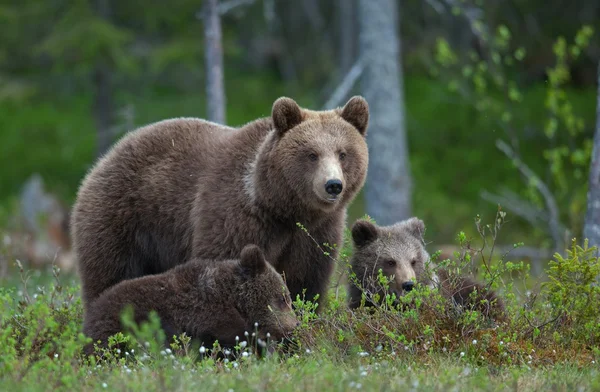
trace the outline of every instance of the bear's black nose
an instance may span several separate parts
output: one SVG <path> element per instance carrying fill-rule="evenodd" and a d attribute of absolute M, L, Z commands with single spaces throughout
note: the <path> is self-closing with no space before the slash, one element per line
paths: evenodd
<path fill-rule="evenodd" d="M 402 289 L 407 292 L 412 290 L 414 286 L 414 282 L 410 281 L 409 281 L 402 283 Z"/>
<path fill-rule="evenodd" d="M 325 189 L 328 194 L 333 195 L 338 195 L 342 192 L 343 188 L 343 186 L 341 180 L 337 179 L 332 179 L 334 180 L 328 180 L 325 185 Z"/>

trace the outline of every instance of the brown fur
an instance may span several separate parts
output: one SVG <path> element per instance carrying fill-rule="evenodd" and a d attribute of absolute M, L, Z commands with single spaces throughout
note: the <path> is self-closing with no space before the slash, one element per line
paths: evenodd
<path fill-rule="evenodd" d="M 399 296 L 405 293 L 404 284 L 409 281 L 428 285 L 438 284 L 441 291 L 447 298 L 451 298 L 458 305 L 473 308 L 490 317 L 501 319 L 504 313 L 504 305 L 494 292 L 471 278 L 463 276 L 454 276 L 440 267 L 431 273 L 425 269 L 430 258 L 424 246 L 423 235 L 425 228 L 423 221 L 415 217 L 389 226 L 378 226 L 366 220 L 358 220 L 352 227 L 354 251 L 351 261 L 351 267 L 361 287 L 349 281 L 349 307 L 355 308 L 360 306 L 363 289 L 370 294 L 381 294 L 383 289 L 377 280 L 378 270 L 382 269 L 382 274 L 390 279 L 389 290 Z M 373 297 L 367 295 L 367 305 L 374 305 L 368 299 Z M 470 296 L 475 292 L 474 297 Z"/>
<path fill-rule="evenodd" d="M 342 110 L 318 111 L 303 110 L 290 98 L 280 98 L 274 103 L 271 118 L 263 118 L 249 123 L 238 129 L 190 118 L 168 120 L 149 125 L 128 134 L 102 158 L 86 177 L 80 188 L 72 217 L 73 239 L 82 283 L 83 299 L 86 307 L 105 290 L 123 280 L 163 272 L 184 260 L 199 256 L 216 260 L 236 257 L 246 244 L 253 243 L 265 250 L 267 258 L 285 278 L 293 298 L 306 288 L 306 298 L 311 299 L 318 293 L 323 298 L 334 264 L 296 224 L 300 221 L 317 243 L 341 244 L 347 206 L 364 184 L 368 162 L 368 154 L 365 137 L 368 120 L 368 105 L 362 97 L 353 97 Z M 314 192 L 324 161 L 338 163 L 342 170 L 344 190 L 335 201 L 329 202 Z M 331 256 L 336 259 L 338 251 L 331 251 Z"/>
<path fill-rule="evenodd" d="M 214 261 L 195 259 L 161 274 L 142 277 L 121 282 L 102 293 L 89 307 L 84 326 L 84 333 L 95 341 L 101 340 L 101 347 L 106 347 L 108 337 L 124 330 L 119 317 L 127 306 L 132 306 L 136 324 L 146 320 L 150 311 L 156 311 L 161 320 L 162 327 L 169 339 L 184 332 L 192 338 L 210 348 L 217 339 L 223 348 L 235 346 L 235 337 L 239 336 L 244 341 L 244 331 L 251 333 L 256 330 L 254 323 L 258 322 L 258 337 L 264 340 L 269 332 L 272 340 L 280 340 L 290 333 L 298 324 L 291 308 L 291 299 L 282 277 L 267 263 L 261 250 L 252 244 L 242 250 L 240 260 Z M 93 351 L 93 343 L 86 347 L 86 353 L 90 355 Z"/>

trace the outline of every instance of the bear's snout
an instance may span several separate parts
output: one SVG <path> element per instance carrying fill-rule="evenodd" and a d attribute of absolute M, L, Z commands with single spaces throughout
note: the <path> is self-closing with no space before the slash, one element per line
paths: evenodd
<path fill-rule="evenodd" d="M 343 184 L 341 180 L 337 179 L 329 179 L 325 184 L 325 189 L 328 194 L 332 196 L 336 196 L 340 194 L 342 192 L 343 188 Z"/>
<path fill-rule="evenodd" d="M 414 287 L 414 282 L 412 281 L 407 281 L 403 283 L 402 284 L 402 289 L 407 292 L 411 291 Z"/>

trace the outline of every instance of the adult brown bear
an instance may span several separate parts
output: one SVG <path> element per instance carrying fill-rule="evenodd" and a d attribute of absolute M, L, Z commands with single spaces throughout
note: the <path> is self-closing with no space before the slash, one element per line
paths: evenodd
<path fill-rule="evenodd" d="M 347 206 L 364 184 L 368 162 L 368 152 L 365 140 L 369 114 L 367 102 L 361 97 L 352 97 L 343 108 L 325 111 L 301 109 L 293 99 L 283 97 L 274 101 L 271 117 L 255 120 L 237 129 L 197 119 L 185 118 L 166 120 L 143 127 L 125 136 L 90 171 L 80 187 L 72 216 L 72 234 L 81 280 L 85 308 L 105 290 L 123 280 L 162 272 L 194 257 L 219 260 L 236 258 L 246 244 L 255 244 L 265 251 L 265 256 L 285 278 L 293 299 L 305 289 L 307 300 L 325 293 L 338 250 L 328 250 L 329 257 L 316 244 L 341 244 Z M 310 237 L 297 226 L 298 221 L 309 231 Z"/>

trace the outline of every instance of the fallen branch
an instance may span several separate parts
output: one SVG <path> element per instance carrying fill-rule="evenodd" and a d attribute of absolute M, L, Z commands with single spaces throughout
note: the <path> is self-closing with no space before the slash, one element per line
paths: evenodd
<path fill-rule="evenodd" d="M 497 245 L 495 248 L 496 252 L 501 255 L 503 259 L 509 259 L 514 260 L 519 259 L 528 259 L 534 261 L 548 261 L 552 259 L 554 254 L 552 250 L 526 246 L 515 247 L 512 245 Z M 433 252 L 439 250 L 442 252 L 438 260 L 439 261 L 449 258 L 452 258 L 455 252 L 459 252 L 461 255 L 466 252 L 472 254 L 477 253 L 478 250 L 473 249 L 469 250 L 465 250 L 457 245 L 452 245 L 443 244 L 436 246 L 431 244 L 430 248 Z"/>

